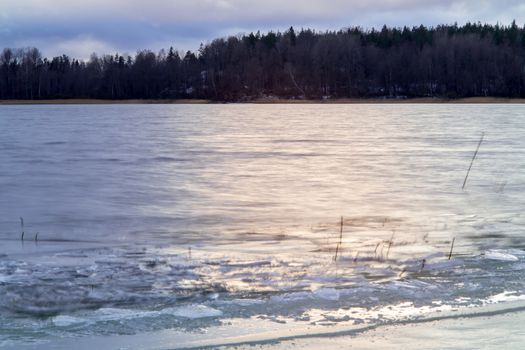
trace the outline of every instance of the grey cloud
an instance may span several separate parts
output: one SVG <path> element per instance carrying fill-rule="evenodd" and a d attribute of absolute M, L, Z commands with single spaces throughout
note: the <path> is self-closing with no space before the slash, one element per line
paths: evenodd
<path fill-rule="evenodd" d="M 206 41 L 218 36 L 259 30 L 284 29 L 292 25 L 299 27 L 311 27 L 322 30 L 358 25 L 367 28 L 380 26 L 384 24 L 397 26 L 422 24 L 431 25 L 446 23 L 473 21 L 509 23 L 514 18 L 520 24 L 525 23 L 525 6 L 520 0 L 459 0 L 378 0 L 374 1 L 338 0 L 309 1 L 259 0 L 108 0 L 73 1 L 67 0 L 1 0 L 0 5 L 0 46 L 34 45 L 43 49 L 45 53 L 59 54 L 58 50 L 71 49 L 66 53 L 84 55 L 88 50 L 97 51 L 108 47 L 120 52 L 127 51 L 132 52 L 140 48 L 160 49 L 160 45 L 172 45 L 185 49 L 196 49 L 201 41 Z M 74 45 L 75 40 L 84 42 L 82 46 Z"/>

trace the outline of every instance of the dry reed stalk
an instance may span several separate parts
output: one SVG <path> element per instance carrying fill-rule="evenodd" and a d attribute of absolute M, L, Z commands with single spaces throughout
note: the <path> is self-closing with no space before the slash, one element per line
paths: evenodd
<path fill-rule="evenodd" d="M 394 230 L 391 237 L 389 241 L 389 243 L 386 255 L 386 260 L 388 260 L 389 252 L 391 247 L 393 243 L 393 239 L 395 234 L 395 230 Z"/>
<path fill-rule="evenodd" d="M 377 258 L 377 250 L 379 246 L 381 243 L 382 242 L 378 242 L 374 250 L 374 258 Z"/>
<path fill-rule="evenodd" d="M 334 257 L 334 261 L 337 261 L 338 253 L 339 253 L 339 249 L 342 244 L 343 225 L 343 216 L 341 216 L 340 226 L 340 230 L 339 243 L 337 244 L 335 253 Z"/>
<path fill-rule="evenodd" d="M 448 256 L 448 260 L 450 260 L 452 255 L 454 244 L 455 241 L 455 237 L 454 237 L 451 243 L 450 251 Z"/>
<path fill-rule="evenodd" d="M 24 238 L 24 222 L 23 217 L 20 217 L 21 227 L 21 239 L 23 242 Z"/>
<path fill-rule="evenodd" d="M 481 137 L 478 143 L 477 147 L 473 156 L 469 167 L 466 175 L 462 186 L 462 190 L 464 190 L 468 177 L 472 167 L 474 161 L 476 157 L 482 142 L 484 137 L 484 132 L 482 132 Z"/>

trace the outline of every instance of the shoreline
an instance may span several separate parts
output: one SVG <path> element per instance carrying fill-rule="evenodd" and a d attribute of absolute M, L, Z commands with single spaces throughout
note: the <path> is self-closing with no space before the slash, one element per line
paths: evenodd
<path fill-rule="evenodd" d="M 390 349 L 409 350 L 431 349 L 436 350 L 445 348 L 450 349 L 480 349 L 484 348 L 497 349 L 519 349 L 525 340 L 525 332 L 520 328 L 525 316 L 524 312 L 512 312 L 503 314 L 480 316 L 469 318 L 460 317 L 449 319 L 438 319 L 429 321 L 380 326 L 361 332 L 332 336 L 317 336 L 284 340 L 275 342 L 266 342 L 255 344 L 227 345 L 220 348 L 224 350 L 230 349 L 243 350 L 313 350 L 325 348 L 334 349 L 344 349 L 353 348 L 363 350 Z"/>
<path fill-rule="evenodd" d="M 439 98 L 419 97 L 417 98 L 398 99 L 392 98 L 344 98 L 320 100 L 314 99 L 291 99 L 269 98 L 262 98 L 246 101 L 231 102 L 200 99 L 137 99 L 115 100 L 91 99 L 61 99 L 39 100 L 0 100 L 0 105 L 94 105 L 139 104 L 525 104 L 525 98 L 476 97 L 472 97 L 453 99 Z"/>
<path fill-rule="evenodd" d="M 489 349 L 518 349 L 525 340 L 525 333 L 521 326 L 525 318 L 523 302 L 514 302 L 481 306 L 482 310 L 472 310 L 466 313 L 459 311 L 443 315 L 435 314 L 427 318 L 407 320 L 396 323 L 354 326 L 304 326 L 299 330 L 292 324 L 274 323 L 273 321 L 230 319 L 227 325 L 220 325 L 210 328 L 204 333 L 186 331 L 174 329 L 141 332 L 132 334 L 88 335 L 75 338 L 69 337 L 50 339 L 40 342 L 20 344 L 4 344 L 5 349 L 20 350 L 65 350 L 74 347 L 78 350 L 99 349 L 136 348 L 152 350 L 190 349 L 257 350 L 290 350 L 345 349 L 352 348 L 372 350 L 379 349 L 419 350 L 423 348 L 427 349 L 475 349 L 484 348 L 490 343 Z M 245 331 L 240 331 L 237 327 L 242 326 Z"/>
<path fill-rule="evenodd" d="M 48 100 L 0 100 L 0 105 L 101 105 L 108 104 L 106 105 L 123 104 L 208 104 L 213 102 L 209 100 L 197 99 L 168 99 L 164 100 L 160 99 L 133 99 L 115 100 L 93 99 L 50 99 Z"/>

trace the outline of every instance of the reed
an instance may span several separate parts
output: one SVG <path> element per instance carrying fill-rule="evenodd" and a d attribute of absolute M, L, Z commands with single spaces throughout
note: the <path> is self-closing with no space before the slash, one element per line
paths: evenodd
<path fill-rule="evenodd" d="M 336 246 L 335 254 L 334 257 L 334 261 L 337 261 L 337 257 L 338 257 L 339 250 L 342 244 L 343 224 L 343 216 L 341 216 L 340 226 L 340 230 L 339 241 L 337 245 Z"/>
<path fill-rule="evenodd" d="M 377 252 L 378 248 L 381 243 L 382 242 L 378 242 L 375 247 L 374 252 L 374 258 L 377 258 Z"/>
<path fill-rule="evenodd" d="M 484 137 L 484 132 L 482 132 L 481 137 L 478 143 L 477 147 L 473 156 L 469 167 L 466 175 L 462 186 L 462 190 L 464 190 L 465 187 L 467 182 L 468 177 L 475 159 L 477 155 L 482 142 Z"/>
<path fill-rule="evenodd" d="M 23 217 L 20 217 L 21 229 L 21 239 L 23 242 L 24 238 L 24 222 Z"/>
<path fill-rule="evenodd" d="M 449 250 L 448 260 L 450 260 L 452 255 L 453 250 L 455 241 L 455 237 L 454 237 L 451 243 L 450 252 Z"/>
<path fill-rule="evenodd" d="M 388 260 L 388 256 L 389 256 L 390 249 L 393 243 L 393 239 L 395 234 L 395 230 L 394 230 L 391 237 L 389 241 L 389 243 L 386 254 L 386 260 Z"/>
<path fill-rule="evenodd" d="M 426 263 L 426 259 L 422 259 L 420 270 L 420 272 L 422 272 L 424 268 Z"/>

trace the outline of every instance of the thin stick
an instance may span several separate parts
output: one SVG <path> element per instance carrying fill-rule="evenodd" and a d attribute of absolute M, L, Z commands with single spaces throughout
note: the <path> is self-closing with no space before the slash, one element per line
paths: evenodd
<path fill-rule="evenodd" d="M 395 234 L 395 229 L 393 232 L 390 240 L 389 243 L 386 255 L 386 260 L 388 260 L 389 252 L 391 247 L 393 243 L 393 239 Z"/>
<path fill-rule="evenodd" d="M 382 242 L 378 242 L 374 250 L 374 258 L 378 257 L 377 256 L 377 250 L 378 248 L 381 243 Z"/>
<path fill-rule="evenodd" d="M 386 255 L 385 259 L 388 260 L 389 252 L 392 245 L 392 241 L 390 241 L 388 246 Z"/>
<path fill-rule="evenodd" d="M 342 240 L 343 226 L 343 216 L 341 216 L 340 227 L 340 231 L 339 242 L 336 247 L 336 253 L 335 251 L 334 261 L 336 261 L 337 260 L 339 248 L 342 244 Z"/>
<path fill-rule="evenodd" d="M 476 157 L 482 142 L 484 137 L 484 132 L 482 132 L 481 137 L 478 144 L 474 154 L 472 158 L 471 162 L 466 175 L 462 186 L 462 190 L 464 190 L 468 177 L 474 161 Z"/>
<path fill-rule="evenodd" d="M 24 221 L 22 217 L 20 217 L 21 227 L 21 239 L 23 242 L 24 238 Z"/>
<path fill-rule="evenodd" d="M 343 228 L 343 216 L 341 216 L 340 229 L 340 239 L 339 244 L 342 244 L 342 240 Z"/>
<path fill-rule="evenodd" d="M 449 261 L 451 258 L 452 254 L 455 240 L 455 236 L 452 241 L 449 254 L 448 259 Z"/>

